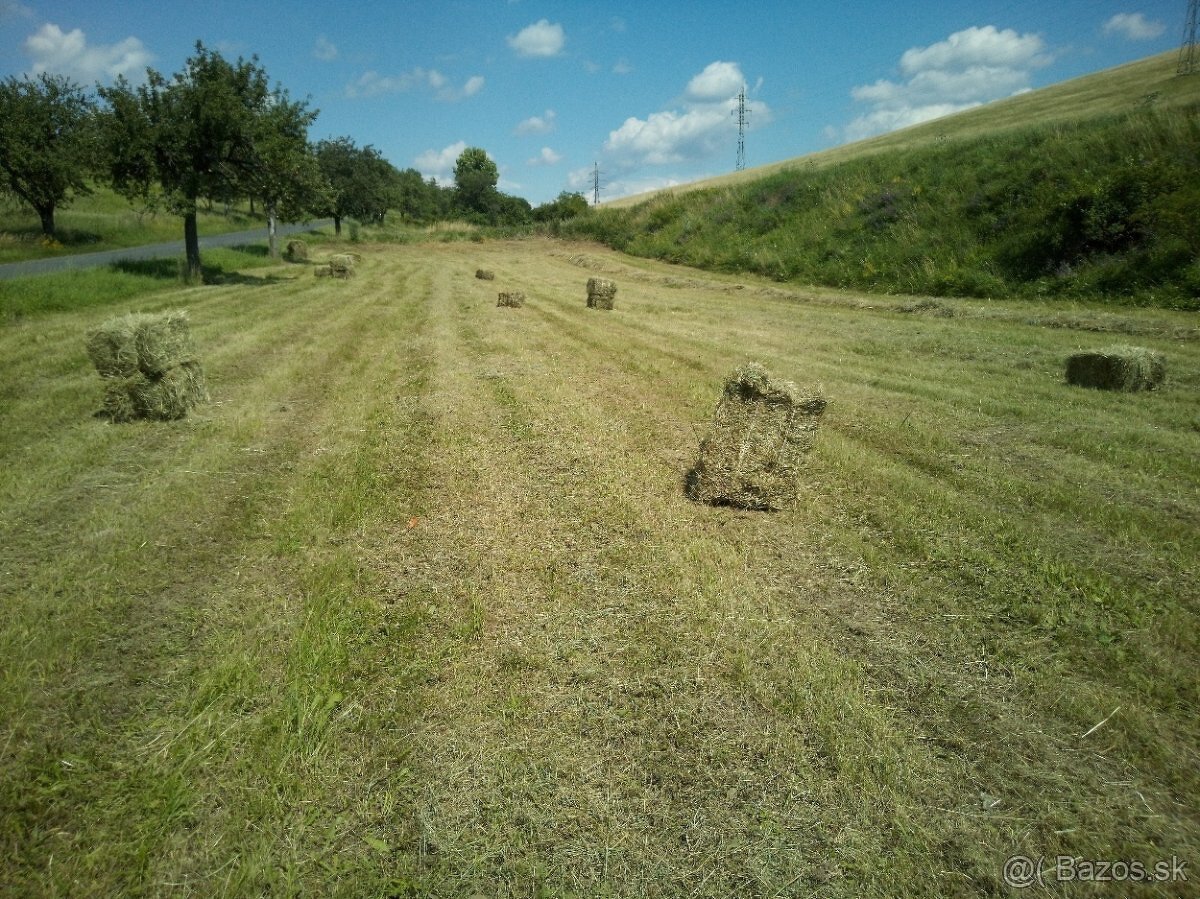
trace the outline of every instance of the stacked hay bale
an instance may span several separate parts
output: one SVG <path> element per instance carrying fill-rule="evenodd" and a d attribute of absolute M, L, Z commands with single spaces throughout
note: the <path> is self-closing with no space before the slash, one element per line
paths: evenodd
<path fill-rule="evenodd" d="M 1066 377 L 1069 384 L 1107 390 L 1130 391 L 1150 390 L 1161 385 L 1165 379 L 1166 369 L 1165 357 L 1159 352 L 1140 347 L 1117 345 L 1097 351 L 1076 353 L 1067 359 Z"/>
<path fill-rule="evenodd" d="M 122 422 L 138 419 L 171 420 L 182 418 L 197 404 L 208 399 L 203 370 L 195 355 L 186 312 L 179 311 L 159 314 L 132 314 L 111 319 L 87 334 L 88 354 L 105 384 L 104 411 L 113 421 Z"/>
<path fill-rule="evenodd" d="M 612 310 L 617 289 L 615 281 L 603 278 L 589 278 L 587 284 L 587 307 L 592 308 Z"/>
<path fill-rule="evenodd" d="M 332 277 L 342 279 L 349 279 L 355 276 L 357 263 L 361 258 L 358 254 L 346 253 L 344 254 L 336 254 L 330 257 L 330 261 L 325 265 L 316 267 L 315 272 L 316 277 Z"/>
<path fill-rule="evenodd" d="M 492 270 L 477 269 L 475 275 L 476 279 L 485 280 L 494 280 L 495 276 Z"/>
<path fill-rule="evenodd" d="M 700 444 L 699 459 L 688 476 L 687 491 L 691 499 L 715 505 L 727 505 L 756 510 L 777 510 L 797 494 L 799 474 L 828 401 L 816 390 L 802 392 L 793 383 L 772 379 L 761 365 L 750 363 L 738 367 L 728 378 L 714 414 L 711 430 Z"/>
<path fill-rule="evenodd" d="M 303 240 L 293 239 L 287 243 L 284 256 L 287 261 L 294 262 L 304 262 L 308 261 L 308 249 L 307 245 Z"/>
<path fill-rule="evenodd" d="M 511 291 L 507 292 L 499 292 L 497 307 L 508 307 L 519 308 L 523 306 L 526 298 L 524 292 L 518 291 Z"/>

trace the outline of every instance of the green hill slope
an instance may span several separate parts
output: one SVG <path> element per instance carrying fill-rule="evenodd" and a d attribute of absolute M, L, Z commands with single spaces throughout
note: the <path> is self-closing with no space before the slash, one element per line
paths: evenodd
<path fill-rule="evenodd" d="M 590 237 L 630 253 L 726 271 L 759 273 L 781 280 L 890 292 L 988 297 L 1059 296 L 1185 308 L 1200 308 L 1200 226 L 1194 213 L 1200 204 L 1200 77 L 1174 76 L 1174 57 L 1167 54 L 845 147 L 604 208 L 568 226 L 570 235 Z"/>

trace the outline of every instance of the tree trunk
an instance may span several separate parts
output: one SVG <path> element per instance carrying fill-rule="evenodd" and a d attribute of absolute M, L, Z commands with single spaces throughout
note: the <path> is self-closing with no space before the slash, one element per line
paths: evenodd
<path fill-rule="evenodd" d="M 250 215 L 255 215 L 255 200 L 254 196 L 249 196 L 249 209 Z"/>
<path fill-rule="evenodd" d="M 341 236 L 341 216 L 334 215 L 335 236 Z"/>
<path fill-rule="evenodd" d="M 277 240 L 277 231 L 276 204 L 272 202 L 265 205 L 267 215 L 269 246 L 269 256 L 274 259 L 279 259 L 279 252 Z"/>
<path fill-rule="evenodd" d="M 56 233 L 54 219 L 55 207 L 53 203 L 49 205 L 38 207 L 37 211 L 40 217 L 42 233 L 47 237 L 53 239 Z"/>
<path fill-rule="evenodd" d="M 197 215 L 194 206 L 184 217 L 185 243 L 187 274 L 187 280 L 198 282 L 202 279 L 201 261 L 198 238 Z"/>

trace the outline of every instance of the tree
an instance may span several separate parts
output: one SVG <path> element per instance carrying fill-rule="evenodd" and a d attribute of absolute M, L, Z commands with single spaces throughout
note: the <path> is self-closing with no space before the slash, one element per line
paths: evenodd
<path fill-rule="evenodd" d="M 560 221 L 578 216 L 588 214 L 590 207 L 581 193 L 562 191 L 555 200 L 538 206 L 531 215 L 536 222 L 549 222 Z"/>
<path fill-rule="evenodd" d="M 197 224 L 197 202 L 200 197 L 244 193 L 244 187 L 258 160 L 254 141 L 259 134 L 259 117 L 270 95 L 266 73 L 254 58 L 232 64 L 197 41 L 195 55 L 186 61 L 184 69 L 169 80 L 151 68 L 147 70 L 147 83 L 135 89 L 122 77 L 113 87 L 99 89 L 109 106 L 103 120 L 113 186 L 127 197 L 151 201 L 155 185 L 161 189 L 161 199 L 171 211 L 183 216 L 188 275 L 199 279 L 201 270 Z"/>
<path fill-rule="evenodd" d="M 308 111 L 306 101 L 291 102 L 285 90 L 277 88 L 256 113 L 253 132 L 253 153 L 247 171 L 240 180 L 241 186 L 250 196 L 262 199 L 268 222 L 269 253 L 273 259 L 279 256 L 276 234 L 276 222 L 280 218 L 293 221 L 328 207 L 330 200 L 330 192 L 307 139 L 307 129 L 317 116 L 317 111 Z"/>
<path fill-rule="evenodd" d="M 499 174 L 497 166 L 488 156 L 485 150 L 477 147 L 467 147 L 457 158 L 455 166 L 455 181 L 459 205 L 464 211 L 479 213 L 486 216 L 495 211 Z"/>
<path fill-rule="evenodd" d="M 394 202 L 397 170 L 370 145 L 359 149 L 350 137 L 341 137 L 336 139 L 319 141 L 316 148 L 316 159 L 321 172 L 331 187 L 331 201 L 326 210 L 334 217 L 335 234 L 340 234 L 342 219 L 350 216 L 364 221 L 381 218 Z"/>
<path fill-rule="evenodd" d="M 91 193 L 86 180 L 94 165 L 94 103 L 79 86 L 63 77 L 43 73 L 35 79 L 9 77 L 0 83 L 0 175 L 3 179 L 2 187 L 32 207 L 39 215 L 42 231 L 48 237 L 55 237 L 55 209 L 68 204 L 75 196 Z"/>

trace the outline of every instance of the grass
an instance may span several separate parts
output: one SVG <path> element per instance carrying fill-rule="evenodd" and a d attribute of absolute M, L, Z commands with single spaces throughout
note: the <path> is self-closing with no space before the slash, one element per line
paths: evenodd
<path fill-rule="evenodd" d="M 48 241 L 43 237 L 38 216 L 27 207 L 11 199 L 0 204 L 0 264 L 35 259 L 124 248 L 183 239 L 183 221 L 180 217 L 164 213 L 138 212 L 127 200 L 102 186 L 96 186 L 93 194 L 79 198 L 56 212 L 56 241 Z M 227 215 L 218 203 L 212 211 L 202 206 L 198 214 L 198 227 L 201 235 L 225 233 L 255 228 L 266 222 L 263 214 L 250 215 L 246 204 L 235 205 Z"/>
<path fill-rule="evenodd" d="M 13 895 L 1004 896 L 1000 867 L 1011 854 L 1145 860 L 1200 858 L 1197 662 L 1200 335 L 1187 314 L 945 300 L 929 315 L 887 298 L 779 287 L 557 242 L 363 244 L 359 279 L 343 285 L 285 265 L 233 282 L 147 296 L 145 305 L 187 309 L 214 401 L 178 424 L 111 425 L 94 418 L 100 386 L 84 355 L 83 333 L 126 300 L 28 316 L 0 326 L 0 603 L 0 892 Z M 785 379 L 821 383 L 830 399 L 796 505 L 771 515 L 690 503 L 682 486 L 728 370 L 751 357 Z M 1167 388 L 1138 396 L 1074 389 L 1063 383 L 1062 362 L 1074 350 L 1111 343 L 1114 329 L 1169 355 Z M 621 304 L 604 317 L 585 309 L 585 278 L 597 272 L 618 281 Z M 520 316 L 494 308 L 497 285 L 527 292 Z M 1131 887 L 1132 896 L 1181 895 L 1186 886 Z M 1062 883 L 1061 895 L 1094 895 L 1089 885 Z M 479 265 L 496 271 L 495 284 L 473 279 Z"/>

